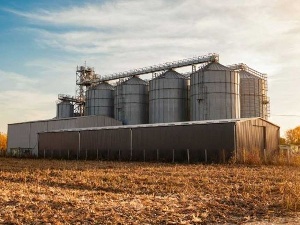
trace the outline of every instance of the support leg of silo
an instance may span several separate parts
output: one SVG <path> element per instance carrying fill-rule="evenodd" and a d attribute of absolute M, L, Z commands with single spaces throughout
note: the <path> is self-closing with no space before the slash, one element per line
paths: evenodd
<path fill-rule="evenodd" d="M 130 130 L 130 162 L 132 160 L 133 156 L 133 133 L 131 128 Z"/>
<path fill-rule="evenodd" d="M 68 161 L 70 158 L 70 150 L 68 148 Z"/>
<path fill-rule="evenodd" d="M 119 161 L 121 161 L 121 150 L 119 148 Z"/>
<path fill-rule="evenodd" d="M 205 148 L 205 163 L 207 163 L 207 150 Z"/>
<path fill-rule="evenodd" d="M 85 160 L 87 160 L 88 156 L 88 150 L 86 148 L 86 155 Z"/>
<path fill-rule="evenodd" d="M 190 163 L 190 158 L 189 149 L 187 149 L 187 162 Z"/>
<path fill-rule="evenodd" d="M 225 153 L 225 149 L 222 149 L 222 160 L 224 164 L 226 159 Z"/>
<path fill-rule="evenodd" d="M 157 149 L 157 161 L 159 161 L 159 149 Z"/>
<path fill-rule="evenodd" d="M 175 161 L 175 149 L 173 149 L 172 152 L 172 163 L 176 162 Z"/>
<path fill-rule="evenodd" d="M 146 160 L 146 151 L 147 150 L 143 149 L 143 157 L 144 163 Z"/>
<path fill-rule="evenodd" d="M 99 151 L 97 147 L 97 158 L 95 159 L 99 160 Z"/>
<path fill-rule="evenodd" d="M 238 158 L 238 152 L 236 148 L 234 158 L 235 160 L 235 164 L 237 162 Z"/>

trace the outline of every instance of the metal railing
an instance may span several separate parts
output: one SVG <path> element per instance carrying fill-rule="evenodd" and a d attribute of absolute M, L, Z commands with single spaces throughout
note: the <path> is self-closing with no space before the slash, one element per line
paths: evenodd
<path fill-rule="evenodd" d="M 83 99 L 80 99 L 80 98 L 65 94 L 58 94 L 58 99 L 62 101 L 67 101 L 77 103 L 82 103 L 83 101 Z"/>
<path fill-rule="evenodd" d="M 248 72 L 253 75 L 257 76 L 262 79 L 266 79 L 266 77 L 267 75 L 263 73 L 257 71 L 251 68 L 245 64 L 244 63 L 240 63 L 238 64 L 228 65 L 227 67 L 231 68 L 229 69 L 238 70 L 242 70 Z"/>
<path fill-rule="evenodd" d="M 204 63 L 209 62 L 219 61 L 219 55 L 215 53 L 212 53 L 207 55 L 190 58 L 177 61 L 169 62 L 152 66 L 140 68 L 122 72 L 116 73 L 111 74 L 103 76 L 94 80 L 94 82 L 100 82 L 118 79 L 138 75 L 147 74 L 162 71 L 170 69 L 177 68 Z"/>

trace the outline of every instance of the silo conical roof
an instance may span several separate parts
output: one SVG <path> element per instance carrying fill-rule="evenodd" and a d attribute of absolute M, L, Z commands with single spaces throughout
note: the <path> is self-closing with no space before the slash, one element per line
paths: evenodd
<path fill-rule="evenodd" d="M 145 81 L 135 76 L 133 77 L 122 83 L 122 84 L 133 85 L 147 85 L 149 84 Z"/>
<path fill-rule="evenodd" d="M 153 79 L 164 79 L 162 78 L 167 79 L 185 79 L 186 77 L 179 73 L 171 69 L 169 70 L 155 78 Z"/>
<path fill-rule="evenodd" d="M 202 70 L 206 70 L 207 72 L 207 70 L 218 71 L 232 71 L 231 69 L 217 62 L 213 62 L 211 63 L 210 63 L 203 68 Z"/>
<path fill-rule="evenodd" d="M 240 78 L 254 78 L 259 79 L 259 77 L 257 77 L 257 76 L 250 73 L 246 71 L 242 70 L 240 72 Z"/>
<path fill-rule="evenodd" d="M 101 83 L 94 87 L 94 89 L 103 90 L 114 90 L 114 87 L 106 82 L 102 82 L 104 83 Z"/>

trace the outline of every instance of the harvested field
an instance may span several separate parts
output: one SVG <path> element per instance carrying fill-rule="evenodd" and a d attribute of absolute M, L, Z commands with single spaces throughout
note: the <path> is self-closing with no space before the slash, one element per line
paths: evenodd
<path fill-rule="evenodd" d="M 107 162 L 91 161 L 56 161 L 0 158 L 0 223 L 9 224 L 135 224 L 239 224 L 247 223 L 252 224 L 258 221 L 297 221 L 297 218 L 293 218 L 300 209 L 300 172 L 299 167 L 260 166 L 224 165 L 187 165 L 144 163 Z"/>

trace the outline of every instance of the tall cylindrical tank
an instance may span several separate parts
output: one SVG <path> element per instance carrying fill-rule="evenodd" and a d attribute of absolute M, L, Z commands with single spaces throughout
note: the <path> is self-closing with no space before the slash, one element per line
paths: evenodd
<path fill-rule="evenodd" d="M 248 72 L 244 70 L 240 71 L 240 87 L 241 109 L 241 118 L 260 117 L 264 118 L 264 104 L 263 100 L 264 92 L 264 81 L 263 79 Z"/>
<path fill-rule="evenodd" d="M 173 70 L 169 70 L 154 79 L 149 81 L 149 123 L 159 123 L 176 122 L 187 121 L 187 106 L 188 102 L 187 97 L 187 80 L 184 76 Z"/>
<path fill-rule="evenodd" d="M 56 117 L 59 118 L 64 118 L 73 117 L 74 115 L 74 105 L 68 101 L 62 101 L 57 104 L 57 110 Z"/>
<path fill-rule="evenodd" d="M 207 65 L 203 68 L 191 74 L 191 94 L 190 98 L 191 110 L 191 121 L 202 120 L 210 120 L 225 119 L 240 118 L 240 97 L 239 92 L 240 84 L 239 72 L 230 69 L 216 62 L 214 62 Z"/>
<path fill-rule="evenodd" d="M 148 115 L 149 115 L 148 111 L 149 105 L 148 83 L 145 81 L 135 76 L 126 81 L 121 83 L 116 86 L 115 90 L 114 111 L 115 119 L 122 121 L 126 125 L 143 124 L 147 124 L 149 120 L 148 119 Z"/>
<path fill-rule="evenodd" d="M 111 85 L 105 82 L 103 82 L 94 87 L 90 87 L 86 92 L 85 114 L 86 115 L 99 115 L 111 117 L 114 117 L 114 87 Z"/>

